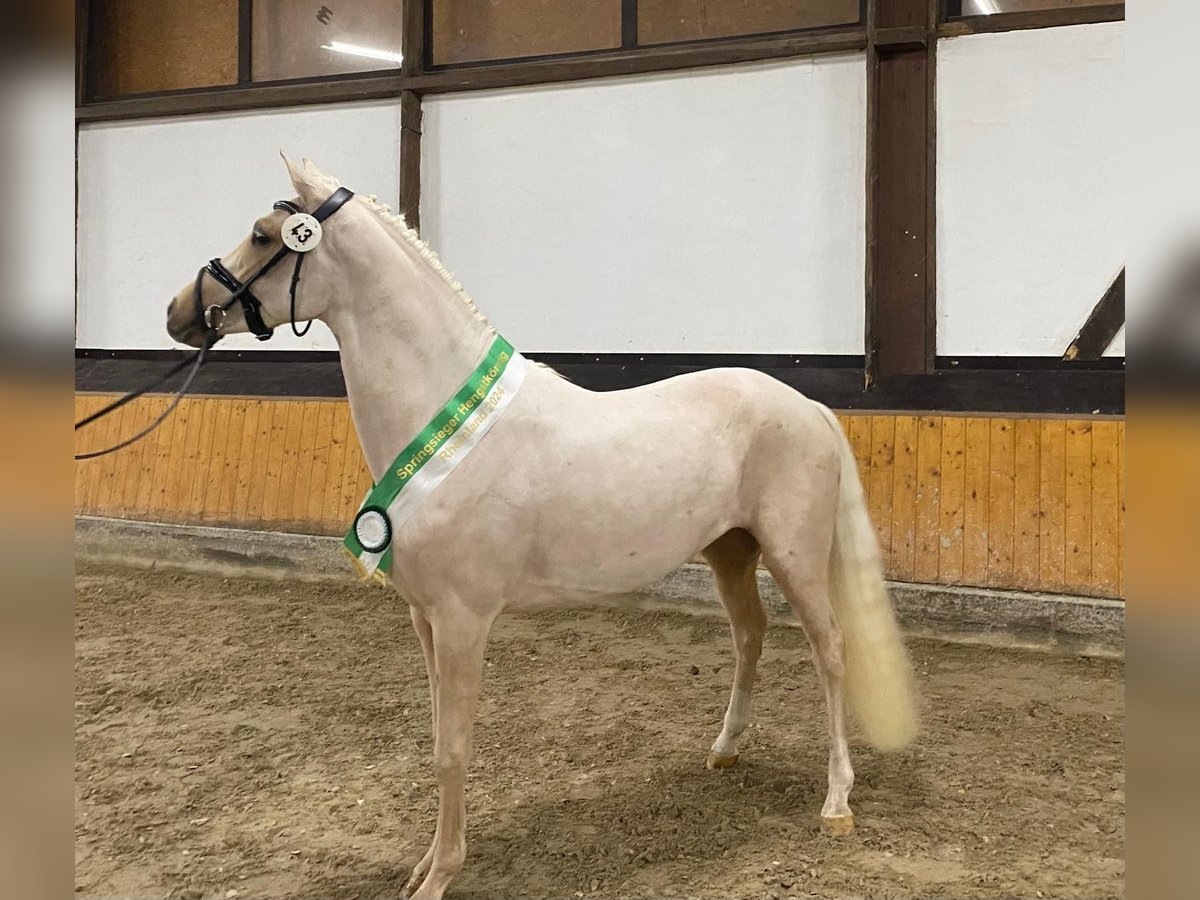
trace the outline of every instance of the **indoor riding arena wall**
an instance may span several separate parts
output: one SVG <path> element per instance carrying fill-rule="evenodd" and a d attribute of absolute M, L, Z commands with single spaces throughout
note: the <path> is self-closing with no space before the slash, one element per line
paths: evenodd
<path fill-rule="evenodd" d="M 853 446 L 890 577 L 898 581 L 982 586 L 1110 597 L 1123 597 L 1125 423 L 1123 419 L 872 413 L 839 416 Z M 77 464 L 75 512 L 81 515 L 329 535 L 342 535 L 371 484 L 345 400 L 226 397 L 187 398 L 155 434 L 120 453 Z M 79 451 L 106 446 L 146 425 L 165 408 L 169 398 L 155 395 L 131 403 L 80 437 Z M 112 394 L 77 394 L 77 419 L 112 400 Z"/>

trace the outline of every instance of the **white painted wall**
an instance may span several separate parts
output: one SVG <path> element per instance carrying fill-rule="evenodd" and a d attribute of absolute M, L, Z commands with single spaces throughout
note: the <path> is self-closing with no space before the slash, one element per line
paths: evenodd
<path fill-rule="evenodd" d="M 938 351 L 940 355 L 1060 355 L 1125 262 L 1124 22 L 956 37 L 939 41 L 937 69 Z"/>
<path fill-rule="evenodd" d="M 427 97 L 423 105 L 422 234 L 503 333 L 526 350 L 576 352 L 863 353 L 865 58 L 859 53 L 739 67 L 485 93 Z"/>
<path fill-rule="evenodd" d="M 150 349 L 175 346 L 165 331 L 166 304 L 210 258 L 226 253 L 246 235 L 255 219 L 269 211 L 274 201 L 294 195 L 279 150 L 297 159 L 306 156 L 349 186 L 396 206 L 399 192 L 399 103 L 385 102 L 86 126 L 80 129 L 78 153 L 78 311 L 76 347 Z M 285 325 L 271 341 L 260 343 L 250 335 L 232 336 L 221 342 L 220 349 L 336 349 L 329 331 L 317 322 L 305 339 L 296 339 Z"/>

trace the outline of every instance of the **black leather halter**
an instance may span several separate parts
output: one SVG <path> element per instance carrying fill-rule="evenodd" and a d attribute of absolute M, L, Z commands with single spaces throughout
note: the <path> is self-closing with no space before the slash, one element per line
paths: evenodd
<path fill-rule="evenodd" d="M 194 289 L 194 302 L 197 321 L 205 335 L 204 342 L 194 355 L 178 363 L 167 372 L 142 388 L 128 393 L 75 423 L 75 431 L 105 416 L 140 396 L 163 385 L 185 369 L 191 369 L 168 407 L 147 426 L 131 437 L 105 449 L 74 455 L 77 461 L 99 457 L 128 446 L 150 433 L 170 415 L 188 391 L 206 357 L 209 350 L 221 337 L 219 330 L 227 310 L 236 302 L 241 302 L 249 329 L 262 341 L 272 337 L 273 328 L 266 325 L 261 316 L 261 303 L 250 290 L 251 285 L 274 267 L 289 253 L 296 253 L 297 259 L 289 289 L 291 326 L 296 336 L 303 336 L 311 326 L 311 319 L 302 332 L 296 325 L 296 296 L 302 262 L 307 253 L 291 249 L 285 244 L 261 267 L 244 281 L 239 280 L 219 259 L 213 259 L 197 273 Z M 318 222 L 322 222 L 348 202 L 355 195 L 348 188 L 340 187 L 311 214 Z M 226 302 L 204 308 L 201 295 L 203 280 L 207 273 L 231 293 Z M 278 201 L 273 208 L 294 215 L 304 211 L 290 201 Z"/>
<path fill-rule="evenodd" d="M 251 286 L 292 252 L 297 256 L 289 290 L 290 302 L 290 321 L 293 333 L 301 337 L 311 328 L 311 320 L 302 331 L 298 329 L 296 322 L 296 295 L 302 264 L 307 253 L 294 250 L 285 245 L 243 282 L 217 258 L 212 260 L 198 272 L 194 290 L 194 303 L 197 323 L 205 333 L 210 346 L 220 339 L 220 327 L 224 320 L 226 311 L 236 302 L 241 303 L 248 328 L 261 342 L 273 336 L 273 328 L 264 322 L 261 312 L 262 304 L 251 291 Z M 318 222 L 322 222 L 348 202 L 354 195 L 348 188 L 340 187 L 311 214 Z M 203 278 L 207 274 L 230 292 L 230 297 L 223 304 L 212 304 L 205 308 L 202 298 Z M 274 204 L 274 209 L 294 214 L 303 212 L 298 206 L 290 201 L 279 201 Z"/>

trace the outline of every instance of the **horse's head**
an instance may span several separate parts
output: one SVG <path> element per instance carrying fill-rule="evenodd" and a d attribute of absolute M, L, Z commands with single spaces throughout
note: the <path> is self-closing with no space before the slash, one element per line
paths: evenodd
<path fill-rule="evenodd" d="M 330 255 L 317 249 L 328 234 L 309 214 L 322 218 L 322 204 L 330 200 L 346 202 L 342 194 L 332 198 L 337 188 L 306 159 L 300 166 L 283 157 L 297 195 L 296 199 L 276 203 L 274 209 L 256 220 L 245 238 L 232 251 L 202 268 L 197 277 L 174 297 L 167 308 L 167 330 L 174 340 L 196 347 L 227 334 L 254 332 L 263 340 L 280 324 L 318 319 L 326 311 L 332 285 L 321 259 Z M 303 262 L 303 289 L 296 283 Z"/>

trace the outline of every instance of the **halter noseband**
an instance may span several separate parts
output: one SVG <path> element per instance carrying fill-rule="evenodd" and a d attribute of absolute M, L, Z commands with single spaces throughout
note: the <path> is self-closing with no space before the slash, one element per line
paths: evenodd
<path fill-rule="evenodd" d="M 301 337 L 309 331 L 311 320 L 302 332 L 296 325 L 296 295 L 302 263 L 307 253 L 292 249 L 286 243 L 254 273 L 244 281 L 239 280 L 218 258 L 213 259 L 198 272 L 194 289 L 194 303 L 197 323 L 204 330 L 209 347 L 221 338 L 219 330 L 224 321 L 226 312 L 236 301 L 241 303 L 249 330 L 262 342 L 273 335 L 273 327 L 266 325 L 261 314 L 262 303 L 255 297 L 250 288 L 260 278 L 266 274 L 290 253 L 295 253 L 297 258 L 289 289 L 291 326 L 294 334 Z M 337 211 L 355 195 L 348 188 L 340 187 L 311 214 L 319 224 Z M 202 285 L 206 273 L 231 293 L 229 299 L 222 304 L 212 304 L 205 309 L 202 298 Z M 274 209 L 287 212 L 291 215 L 301 214 L 304 210 L 290 201 L 285 200 L 274 203 Z"/>

